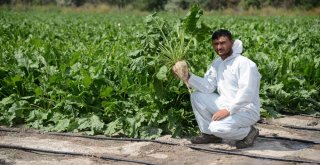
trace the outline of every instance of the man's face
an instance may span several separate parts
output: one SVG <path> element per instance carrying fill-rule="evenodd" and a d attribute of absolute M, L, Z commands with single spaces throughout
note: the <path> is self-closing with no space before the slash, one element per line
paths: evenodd
<path fill-rule="evenodd" d="M 229 39 L 229 38 L 225 36 L 223 36 L 219 37 L 219 38 L 212 41 L 212 45 L 217 54 L 224 60 L 225 59 L 231 55 L 232 53 L 232 51 L 233 41 Z"/>

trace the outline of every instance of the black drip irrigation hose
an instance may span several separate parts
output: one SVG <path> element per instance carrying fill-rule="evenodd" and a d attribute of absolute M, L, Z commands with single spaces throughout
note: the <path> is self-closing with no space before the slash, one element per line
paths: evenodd
<path fill-rule="evenodd" d="M 55 154 L 65 155 L 76 156 L 93 157 L 98 158 L 104 160 L 109 160 L 126 162 L 138 164 L 151 165 L 155 165 L 157 164 L 147 162 L 134 160 L 121 158 L 112 157 L 103 155 L 99 155 L 82 153 L 74 152 L 58 151 L 42 149 L 28 147 L 24 147 L 15 145 L 12 145 L 0 144 L 0 148 L 15 149 L 21 150 L 29 152 L 37 152 Z"/>
<path fill-rule="evenodd" d="M 275 124 L 267 122 L 263 122 L 258 124 L 269 125 L 271 125 L 283 127 L 288 128 L 301 130 L 316 131 L 320 131 L 320 128 L 305 127 L 299 126 L 289 125 Z"/>
<path fill-rule="evenodd" d="M 306 127 L 297 126 L 287 125 L 280 125 L 280 126 L 288 128 L 297 129 L 303 130 L 316 131 L 320 131 L 320 128 L 316 128 Z"/>
<path fill-rule="evenodd" d="M 81 135 L 70 134 L 60 133 L 47 133 L 50 135 L 63 136 L 72 137 L 76 137 L 92 139 L 99 140 L 108 140 L 123 141 L 140 142 L 152 142 L 161 144 L 170 145 L 180 145 L 176 143 L 162 141 L 158 140 L 147 139 L 131 138 L 122 138 L 106 137 L 89 136 Z"/>
<path fill-rule="evenodd" d="M 92 136 L 80 135 L 68 133 L 51 133 L 31 132 L 25 132 L 11 129 L 5 128 L 1 128 L 0 126 L 0 131 L 8 132 L 23 133 L 29 133 L 44 134 L 57 136 L 74 137 L 84 138 L 98 140 L 108 140 L 123 141 L 140 142 L 151 142 L 168 145 L 178 145 L 178 144 L 170 142 L 166 142 L 158 140 L 147 139 L 131 138 L 122 138 L 106 137 Z"/>
<path fill-rule="evenodd" d="M 231 155 L 244 156 L 252 158 L 260 159 L 264 159 L 278 161 L 286 162 L 301 163 L 305 163 L 320 164 L 320 161 L 304 160 L 299 160 L 286 158 L 282 158 L 266 156 L 261 156 L 253 154 L 240 153 L 233 151 L 221 149 L 213 148 L 206 148 L 195 146 L 189 145 L 185 145 L 188 147 L 195 150 L 209 152 L 219 153 Z"/>
<path fill-rule="evenodd" d="M 308 160 L 301 160 L 282 158 L 273 157 L 261 156 L 252 154 L 240 153 L 228 150 L 219 149 L 213 148 L 215 149 L 211 149 L 199 147 L 193 145 L 181 145 L 198 151 L 212 152 L 224 154 L 228 154 L 240 156 L 244 156 L 259 159 L 264 159 L 278 161 L 292 162 L 299 163 L 309 163 L 320 164 L 320 162 Z M 64 133 L 46 133 L 46 134 L 58 136 L 75 137 L 86 138 L 100 140 L 105 140 L 126 141 L 147 142 L 151 142 L 168 145 L 173 145 L 178 146 L 182 144 L 177 143 L 167 142 L 166 142 L 158 140 L 145 139 L 131 138 L 121 138 L 103 137 L 91 136 L 79 135 Z M 320 144 L 320 142 L 313 141 L 301 139 L 292 138 L 276 136 L 271 136 L 259 135 L 259 137 L 270 139 L 276 139 L 294 141 L 312 144 Z M 15 130 L 0 128 L 0 131 L 14 132 L 21 133 L 34 133 L 32 132 L 22 132 Z M 35 133 L 41 134 L 41 132 L 37 132 Z"/>
<path fill-rule="evenodd" d="M 122 138 L 106 137 L 90 136 L 73 134 L 69 133 L 50 133 L 32 132 L 24 132 L 10 129 L 6 128 L 1 128 L 0 126 L 0 131 L 10 132 L 23 133 L 31 133 L 44 134 L 57 136 L 74 137 L 84 138 L 98 140 L 109 140 L 122 141 L 141 142 L 152 142 L 161 144 L 172 145 L 181 145 L 177 143 L 168 142 L 166 142 L 159 140 L 145 139 L 133 138 Z M 316 141 L 302 139 L 285 137 L 277 136 L 271 136 L 263 135 L 259 135 L 259 137 L 269 139 L 276 139 L 294 141 L 301 142 L 311 144 L 320 144 L 320 142 Z"/>
<path fill-rule="evenodd" d="M 303 116 L 315 118 L 320 118 L 320 116 L 318 115 L 309 115 L 305 114 L 301 114 L 298 116 Z"/>
<path fill-rule="evenodd" d="M 258 136 L 262 138 L 273 139 L 278 139 L 283 140 L 294 141 L 306 143 L 313 144 L 320 144 L 320 142 L 316 141 L 302 139 L 294 138 L 285 137 L 277 136 L 270 136 L 264 135 L 260 135 Z"/>
<path fill-rule="evenodd" d="M 139 142 L 151 142 L 168 145 L 180 145 L 179 143 L 167 142 L 159 140 L 146 139 L 130 138 L 122 138 L 104 137 L 90 136 L 80 135 L 61 133 L 47 133 L 50 135 L 60 136 L 73 137 L 85 138 L 99 140 L 106 140 L 125 141 L 129 141 L 134 142 L 132 141 Z M 263 135 L 259 135 L 259 137 L 270 139 L 277 139 L 284 140 L 301 142 L 311 144 L 320 144 L 320 142 L 316 141 L 302 139 L 285 137 L 277 136 L 271 136 Z"/>

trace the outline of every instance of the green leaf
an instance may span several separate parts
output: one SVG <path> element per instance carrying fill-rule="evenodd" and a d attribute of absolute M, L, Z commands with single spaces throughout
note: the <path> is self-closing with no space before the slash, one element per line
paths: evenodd
<path fill-rule="evenodd" d="M 43 92 L 41 88 L 39 87 L 37 87 L 34 91 L 36 96 L 41 96 Z"/>
<path fill-rule="evenodd" d="M 128 56 L 132 58 L 136 58 L 141 56 L 142 52 L 142 51 L 140 48 L 139 50 L 135 50 L 135 51 L 129 53 Z"/>
<path fill-rule="evenodd" d="M 83 70 L 81 70 L 81 73 L 83 77 L 83 83 L 86 88 L 87 88 L 91 85 L 93 81 L 88 72 L 89 71 Z"/>
<path fill-rule="evenodd" d="M 70 119 L 65 118 L 65 119 L 60 120 L 54 128 L 55 131 L 60 132 L 66 131 L 69 126 L 70 122 Z"/>
<path fill-rule="evenodd" d="M 195 4 L 195 5 L 192 6 L 192 7 L 185 18 L 182 21 L 183 27 L 185 31 L 185 32 L 190 33 L 194 33 L 197 29 L 197 23 L 200 18 L 203 14 L 203 12 L 199 6 Z"/>
<path fill-rule="evenodd" d="M 110 87 L 105 87 L 101 89 L 100 96 L 102 98 L 107 98 L 111 96 L 113 91 L 113 88 L 109 86 Z"/>
<path fill-rule="evenodd" d="M 99 132 L 103 129 L 104 125 L 104 124 L 97 115 L 92 115 L 91 119 L 90 117 L 91 129 L 95 131 L 99 131 Z"/>
<path fill-rule="evenodd" d="M 157 72 L 156 77 L 160 80 L 165 80 L 163 81 L 167 80 L 167 74 L 168 70 L 167 66 L 163 65 L 160 69 L 158 73 Z"/>
<path fill-rule="evenodd" d="M 10 95 L 10 96 L 3 98 L 0 102 L 0 104 L 4 105 L 3 106 L 14 103 L 15 101 L 13 97 L 15 97 L 15 95 Z"/>
<path fill-rule="evenodd" d="M 17 60 L 18 64 L 18 66 L 24 67 L 28 68 L 29 63 L 29 59 L 26 57 L 25 56 L 21 51 L 18 51 L 15 55 L 15 59 Z"/>
<path fill-rule="evenodd" d="M 120 121 L 122 120 L 118 119 L 116 120 L 111 122 L 107 124 L 107 128 L 105 132 L 103 133 L 106 135 L 111 136 L 115 134 L 121 127 L 120 127 L 122 123 Z"/>
<path fill-rule="evenodd" d="M 78 129 L 81 130 L 85 130 L 91 127 L 91 124 L 89 119 L 87 118 L 81 118 L 79 119 L 78 120 L 78 126 L 79 124 Z"/>
<path fill-rule="evenodd" d="M 78 123 L 78 126 L 76 130 L 84 131 L 87 130 L 85 133 L 88 135 L 93 135 L 97 133 L 102 132 L 103 127 L 104 129 L 104 124 L 97 115 L 91 115 L 91 117 L 90 118 L 86 117 L 82 118 L 79 119 L 77 125 Z"/>
<path fill-rule="evenodd" d="M 140 131 L 140 134 L 141 138 L 152 139 L 154 139 L 160 137 L 163 130 L 159 128 L 148 126 L 144 126 L 146 127 L 142 127 Z"/>

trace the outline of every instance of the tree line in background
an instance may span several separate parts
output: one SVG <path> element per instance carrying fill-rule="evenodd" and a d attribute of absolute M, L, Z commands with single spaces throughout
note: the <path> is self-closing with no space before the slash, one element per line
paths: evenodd
<path fill-rule="evenodd" d="M 15 5 L 20 4 L 32 6 L 47 5 L 70 6 L 74 6 L 78 7 L 85 4 L 89 4 L 96 5 L 105 4 L 119 8 L 125 8 L 129 6 L 141 10 L 153 11 L 156 10 L 167 10 L 188 9 L 192 4 L 197 3 L 203 8 L 207 10 L 218 10 L 228 8 L 241 8 L 245 9 L 254 8 L 260 9 L 258 8 L 269 7 L 284 8 L 288 9 L 295 8 L 311 9 L 320 6 L 320 0 L 0 0 L 0 5 Z"/>

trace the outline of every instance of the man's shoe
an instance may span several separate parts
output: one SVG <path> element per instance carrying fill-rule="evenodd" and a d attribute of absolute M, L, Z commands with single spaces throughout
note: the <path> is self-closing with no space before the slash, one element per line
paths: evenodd
<path fill-rule="evenodd" d="M 216 143 L 221 143 L 222 141 L 222 139 L 213 135 L 204 134 L 204 132 L 202 135 L 192 138 L 191 141 L 192 144 L 201 144 Z"/>
<path fill-rule="evenodd" d="M 245 148 L 253 146 L 255 140 L 258 136 L 259 134 L 259 130 L 253 126 L 252 126 L 250 131 L 248 135 L 242 140 L 237 141 L 236 144 L 236 148 L 239 149 Z"/>

